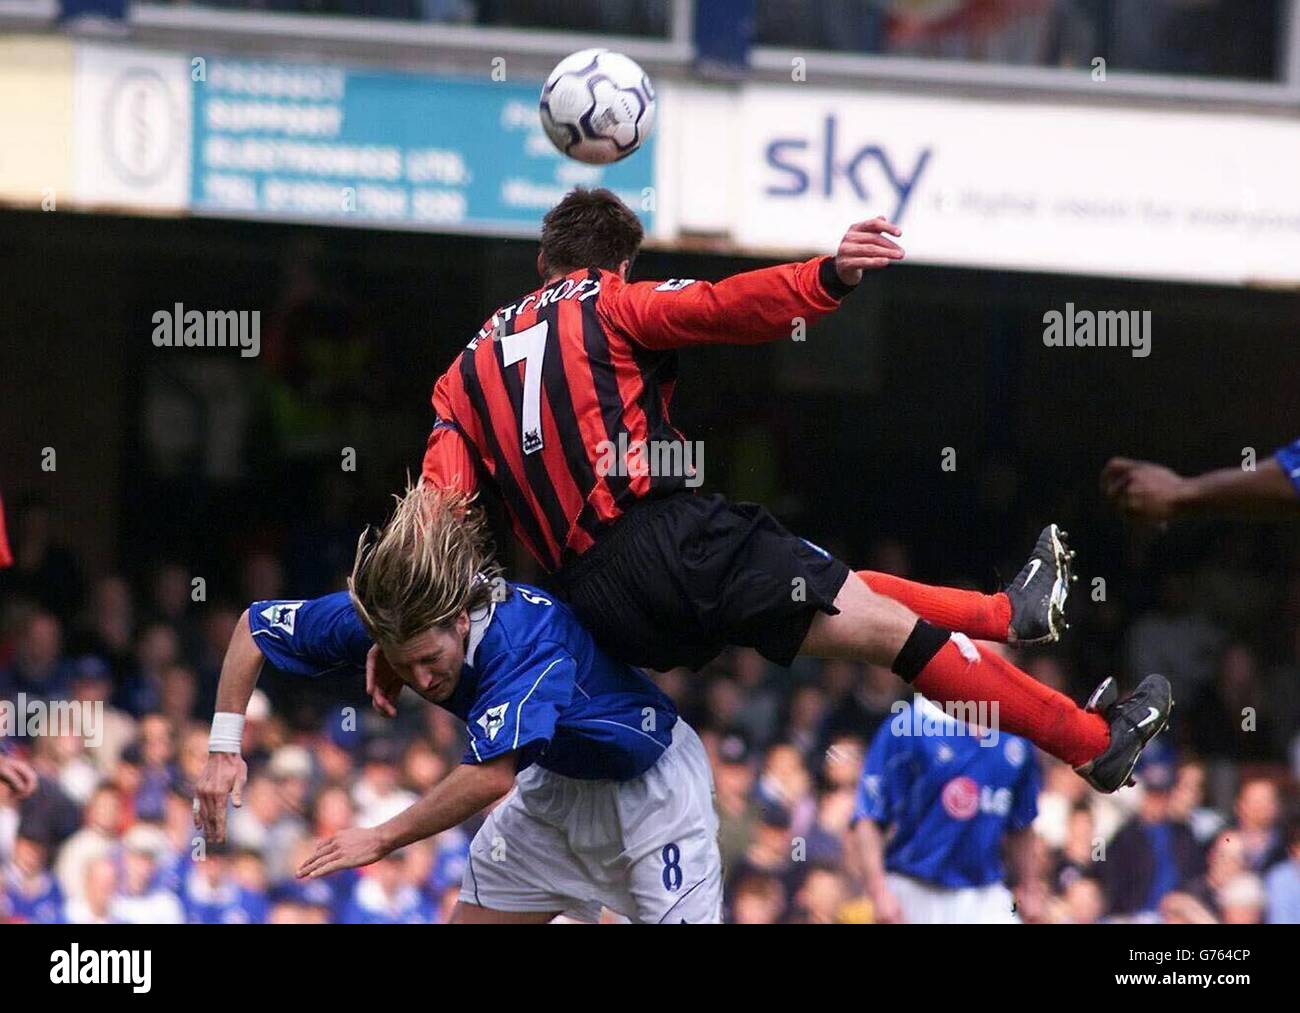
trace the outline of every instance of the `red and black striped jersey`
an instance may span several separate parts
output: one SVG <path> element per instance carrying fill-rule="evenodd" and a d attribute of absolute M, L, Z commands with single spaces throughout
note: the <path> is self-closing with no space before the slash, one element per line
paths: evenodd
<path fill-rule="evenodd" d="M 646 449 L 686 440 L 670 421 L 670 405 L 678 369 L 677 349 L 696 344 L 750 344 L 790 337 L 801 320 L 807 324 L 835 309 L 849 289 L 840 282 L 828 257 L 741 273 L 715 284 L 685 279 L 629 283 L 616 273 L 594 268 L 572 272 L 497 310 L 437 382 L 432 396 L 436 417 L 423 462 L 424 481 L 472 492 L 485 480 L 501 495 L 518 538 L 549 572 L 558 569 L 590 548 L 635 500 L 673 492 L 690 484 L 682 469 L 646 468 Z"/>

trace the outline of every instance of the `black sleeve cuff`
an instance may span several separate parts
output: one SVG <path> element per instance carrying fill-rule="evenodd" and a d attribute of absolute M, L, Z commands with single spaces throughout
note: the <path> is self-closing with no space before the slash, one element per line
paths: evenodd
<path fill-rule="evenodd" d="M 841 300 L 854 290 L 856 286 L 847 285 L 840 278 L 835 268 L 834 258 L 829 256 L 822 259 L 819 268 L 819 280 L 824 290 L 834 299 Z"/>

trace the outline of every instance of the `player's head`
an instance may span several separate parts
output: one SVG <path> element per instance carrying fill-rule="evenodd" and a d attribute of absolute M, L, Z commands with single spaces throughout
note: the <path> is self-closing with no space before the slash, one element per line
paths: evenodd
<path fill-rule="evenodd" d="M 612 192 L 605 188 L 587 189 L 579 187 L 572 190 L 544 216 L 537 269 L 544 279 L 586 268 L 600 268 L 626 275 L 643 239 L 643 228 L 635 213 Z"/>
<path fill-rule="evenodd" d="M 359 617 L 398 676 L 418 694 L 431 702 L 444 702 L 456 688 L 464 660 L 471 613 L 489 604 L 498 570 L 491 557 L 485 518 L 466 496 L 417 485 L 400 498 L 392 517 L 378 533 L 369 528 L 361 537 L 349 583 L 350 597 Z"/>

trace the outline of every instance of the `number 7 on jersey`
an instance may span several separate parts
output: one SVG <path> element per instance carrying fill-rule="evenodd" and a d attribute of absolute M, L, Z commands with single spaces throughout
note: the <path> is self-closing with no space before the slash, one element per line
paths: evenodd
<path fill-rule="evenodd" d="M 524 360 L 523 393 L 521 419 L 521 438 L 523 453 L 529 455 L 543 448 L 540 412 L 542 369 L 549 326 L 549 322 L 544 320 L 518 332 L 503 336 L 499 339 L 503 357 L 503 365 L 510 366 Z"/>

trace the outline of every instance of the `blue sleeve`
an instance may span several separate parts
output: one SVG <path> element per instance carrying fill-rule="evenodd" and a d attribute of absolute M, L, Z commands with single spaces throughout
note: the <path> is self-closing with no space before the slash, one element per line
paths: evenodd
<path fill-rule="evenodd" d="M 533 763 L 554 736 L 559 715 L 569 704 L 573 696 L 576 677 L 576 662 L 563 646 L 553 641 L 542 641 L 527 647 L 501 654 L 491 660 L 481 677 L 477 694 L 468 711 L 466 723 L 470 742 L 461 762 L 473 764 L 482 763 L 513 751 L 519 751 L 518 769 Z"/>
<path fill-rule="evenodd" d="M 1277 450 L 1275 454 L 1275 458 L 1280 466 L 1300 495 L 1300 437 L 1295 441 Z"/>
<path fill-rule="evenodd" d="M 1012 830 L 1021 830 L 1031 826 L 1038 814 L 1037 802 L 1041 784 L 1041 773 L 1036 750 L 1026 742 L 1027 757 L 1021 777 L 1017 785 L 1009 818 L 1009 824 Z"/>
<path fill-rule="evenodd" d="M 856 798 L 853 823 L 866 818 L 883 825 L 891 823 L 898 804 L 905 794 L 906 786 L 902 783 L 906 766 L 903 762 L 905 751 L 899 737 L 892 733 L 892 721 L 886 721 L 877 731 L 867 755 Z"/>
<path fill-rule="evenodd" d="M 270 600 L 254 602 L 248 609 L 250 631 L 254 642 L 269 663 L 283 673 L 310 677 L 348 668 L 364 669 L 366 655 L 372 642 L 344 591 L 312 600 Z"/>

